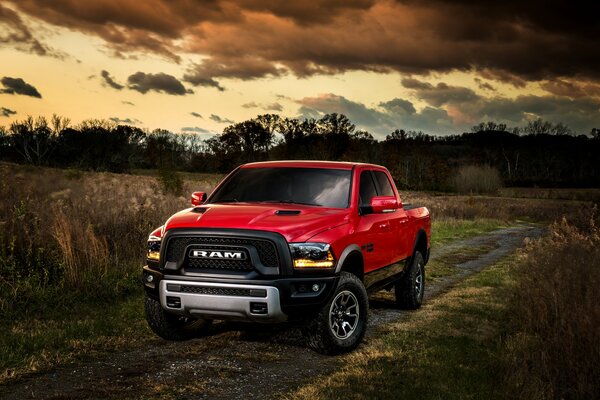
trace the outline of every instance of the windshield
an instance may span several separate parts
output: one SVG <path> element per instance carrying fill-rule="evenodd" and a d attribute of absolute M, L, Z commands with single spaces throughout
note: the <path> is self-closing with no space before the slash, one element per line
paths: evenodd
<path fill-rule="evenodd" d="M 348 207 L 350 189 L 351 171 L 347 170 L 308 168 L 242 168 L 226 181 L 210 198 L 210 203 L 229 202 L 264 202 L 302 204 L 335 208 L 344 208 Z"/>

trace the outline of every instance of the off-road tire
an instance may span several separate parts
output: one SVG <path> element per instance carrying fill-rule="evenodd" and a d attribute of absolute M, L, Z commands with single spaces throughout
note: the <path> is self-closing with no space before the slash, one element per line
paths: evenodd
<path fill-rule="evenodd" d="M 401 309 L 410 310 L 418 309 L 422 305 L 425 286 L 425 265 L 423 255 L 417 250 L 409 262 L 410 264 L 401 279 L 395 284 L 395 295 L 397 304 Z"/>
<path fill-rule="evenodd" d="M 337 286 L 331 298 L 318 314 L 308 319 L 303 327 L 303 333 L 307 338 L 307 342 L 310 347 L 320 353 L 328 355 L 334 355 L 348 352 L 356 348 L 361 342 L 366 332 L 369 306 L 367 292 L 362 282 L 356 275 L 346 272 L 342 272 Z M 354 313 L 353 302 L 357 307 L 356 324 L 347 337 L 339 338 L 334 332 L 335 328 L 331 327 L 332 321 L 342 318 L 348 318 L 349 326 L 355 323 L 349 315 Z M 347 304 L 341 304 L 345 298 Z M 349 305 L 346 313 L 345 305 Z M 338 310 L 334 314 L 332 310 Z M 343 310 L 337 307 L 342 306 Z"/>
<path fill-rule="evenodd" d="M 146 296 L 144 306 L 146 319 L 152 331 L 162 338 L 171 341 L 183 341 L 192 339 L 208 332 L 212 322 L 211 320 L 187 318 L 182 317 L 169 313 L 163 309 L 159 301 Z"/>

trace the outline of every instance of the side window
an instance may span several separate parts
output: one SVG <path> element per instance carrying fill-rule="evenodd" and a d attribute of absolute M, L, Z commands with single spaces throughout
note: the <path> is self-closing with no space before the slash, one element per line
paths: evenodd
<path fill-rule="evenodd" d="M 377 195 L 376 189 L 370 171 L 363 171 L 360 176 L 359 199 L 359 206 L 366 206 L 370 205 L 371 199 Z"/>
<path fill-rule="evenodd" d="M 393 191 L 392 186 L 387 176 L 384 172 L 380 171 L 374 171 L 375 178 L 377 181 L 380 192 L 379 195 L 382 196 L 395 196 L 394 192 Z"/>

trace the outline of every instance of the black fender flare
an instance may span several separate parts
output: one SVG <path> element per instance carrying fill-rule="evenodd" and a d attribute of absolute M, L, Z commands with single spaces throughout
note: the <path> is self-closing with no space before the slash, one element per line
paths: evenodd
<path fill-rule="evenodd" d="M 418 247 L 423 241 L 424 245 L 424 251 L 422 255 L 424 259 L 425 264 L 427 264 L 429 257 L 429 248 L 427 245 L 427 235 L 424 229 L 419 229 L 415 237 L 415 241 L 414 242 L 412 250 L 409 261 L 413 257 L 415 253 L 418 249 Z"/>
<path fill-rule="evenodd" d="M 356 244 L 350 244 L 343 250 L 339 258 L 336 266 L 335 273 L 340 273 L 342 267 L 347 258 L 348 258 L 352 253 L 357 252 L 360 256 L 362 260 L 362 252 L 360 247 Z"/>

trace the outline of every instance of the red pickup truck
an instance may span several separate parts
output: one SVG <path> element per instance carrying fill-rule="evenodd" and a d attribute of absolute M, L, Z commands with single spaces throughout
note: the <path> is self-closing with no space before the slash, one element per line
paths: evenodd
<path fill-rule="evenodd" d="M 147 264 L 143 269 L 143 283 L 146 291 L 145 312 L 150 327 L 157 335 L 169 340 L 186 340 L 205 332 L 213 319 L 229 319 L 262 322 L 278 322 L 300 319 L 309 345 L 324 354 L 337 354 L 354 349 L 361 341 L 367 328 L 368 294 L 383 289 L 394 289 L 398 306 L 407 309 L 419 308 L 423 300 L 426 264 L 429 257 L 431 225 L 427 208 L 403 205 L 389 172 L 382 166 L 361 163 L 310 161 L 277 161 L 246 164 L 234 169 L 209 196 L 199 191 L 192 194 L 192 207 L 175 214 L 151 234 L 148 241 Z"/>

